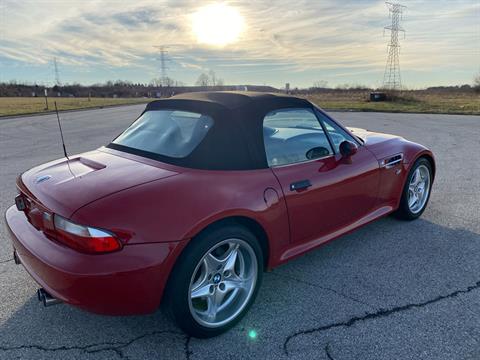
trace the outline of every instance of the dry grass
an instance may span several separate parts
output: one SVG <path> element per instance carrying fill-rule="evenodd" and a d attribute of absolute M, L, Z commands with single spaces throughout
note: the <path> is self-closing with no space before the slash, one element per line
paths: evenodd
<path fill-rule="evenodd" d="M 369 91 L 332 91 L 308 95 L 304 96 L 326 110 L 378 111 L 384 112 L 438 113 L 480 115 L 480 94 L 455 92 L 449 93 L 431 93 L 424 91 L 408 91 L 403 93 L 394 100 L 385 102 L 368 102 Z M 43 97 L 0 97 L 0 116 L 40 113 L 54 110 L 54 100 L 60 110 L 67 110 L 127 104 L 145 103 L 152 100 L 143 98 L 90 98 L 70 98 L 62 97 L 48 99 L 49 110 L 45 110 L 45 101 Z"/>
<path fill-rule="evenodd" d="M 87 98 L 60 97 L 52 98 L 48 98 L 48 110 L 45 109 L 45 99 L 42 97 L 0 97 L 0 116 L 40 113 L 54 110 L 54 101 L 57 102 L 57 106 L 59 110 L 68 110 L 116 105 L 143 103 L 150 101 L 152 99 L 138 98 L 91 98 L 90 100 Z"/>
<path fill-rule="evenodd" d="M 457 114 L 480 115 L 480 95 L 473 93 L 432 93 L 417 91 L 411 91 L 405 92 L 400 95 L 393 101 L 379 102 L 368 102 L 369 92 L 361 91 L 337 92 L 331 92 L 319 93 L 305 96 L 311 101 L 325 109 L 332 110 L 378 111 L 379 112 L 399 112 L 422 113 L 434 113 Z"/>

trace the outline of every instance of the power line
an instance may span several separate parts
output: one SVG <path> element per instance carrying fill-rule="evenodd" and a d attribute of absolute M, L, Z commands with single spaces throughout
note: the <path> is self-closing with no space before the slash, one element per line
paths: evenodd
<path fill-rule="evenodd" d="M 389 10 L 389 14 L 392 20 L 391 25 L 384 27 L 384 30 L 390 30 L 390 42 L 387 47 L 388 51 L 388 55 L 384 73 L 383 86 L 385 89 L 396 90 L 401 90 L 402 86 L 400 68 L 400 62 L 399 58 L 400 54 L 400 45 L 398 36 L 399 32 L 403 32 L 405 37 L 405 30 L 400 25 L 400 21 L 403 20 L 403 12 L 407 7 L 398 3 L 397 3 L 385 2 Z"/>

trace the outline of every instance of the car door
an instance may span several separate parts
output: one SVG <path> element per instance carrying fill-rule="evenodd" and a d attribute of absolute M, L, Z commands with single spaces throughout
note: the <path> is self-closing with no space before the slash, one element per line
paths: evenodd
<path fill-rule="evenodd" d="M 343 135 L 344 140 L 358 141 L 332 122 L 326 122 L 329 118 L 320 118 L 322 114 L 311 108 L 289 108 L 270 112 L 264 118 L 264 143 L 268 164 L 280 183 L 286 202 L 289 216 L 291 241 L 298 244 L 315 240 L 341 229 L 368 214 L 372 209 L 376 201 L 379 182 L 378 162 L 367 149 L 359 144 L 358 152 L 347 159 L 341 157 L 338 147 Z M 325 124 L 332 133 L 327 136 Z"/>

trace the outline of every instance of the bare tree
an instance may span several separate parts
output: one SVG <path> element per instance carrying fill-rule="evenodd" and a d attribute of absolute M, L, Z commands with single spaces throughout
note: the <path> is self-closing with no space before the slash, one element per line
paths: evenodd
<path fill-rule="evenodd" d="M 214 86 L 212 87 L 219 86 L 223 86 L 224 84 L 224 83 L 223 79 L 217 77 L 215 72 L 212 70 L 210 70 L 208 74 L 209 78 L 209 85 Z"/>
<path fill-rule="evenodd" d="M 196 82 L 196 85 L 199 86 L 207 87 L 209 84 L 209 76 L 207 74 L 203 73 L 201 74 L 200 74 Z"/>
<path fill-rule="evenodd" d="M 164 77 L 166 78 L 155 78 L 150 81 L 149 85 L 157 87 L 170 87 L 175 86 L 176 82 L 175 80 L 169 77 Z"/>
<path fill-rule="evenodd" d="M 476 92 L 480 92 L 480 73 L 475 77 L 473 87 Z"/>
<path fill-rule="evenodd" d="M 211 86 L 215 86 L 217 85 L 217 81 L 215 72 L 212 70 L 210 70 L 208 75 L 209 77 L 209 82 Z"/>
<path fill-rule="evenodd" d="M 175 82 L 175 80 L 169 77 L 165 77 L 162 82 L 163 84 L 163 86 L 171 87 L 174 86 Z"/>
<path fill-rule="evenodd" d="M 315 81 L 313 85 L 313 88 L 326 88 L 328 85 L 328 81 L 322 80 L 318 80 L 320 81 Z"/>
<path fill-rule="evenodd" d="M 198 86 L 206 87 L 209 86 L 215 87 L 217 86 L 221 86 L 225 85 L 223 79 L 217 77 L 214 71 L 212 70 L 211 70 L 207 73 L 209 74 L 205 73 L 200 74 L 195 84 Z"/>

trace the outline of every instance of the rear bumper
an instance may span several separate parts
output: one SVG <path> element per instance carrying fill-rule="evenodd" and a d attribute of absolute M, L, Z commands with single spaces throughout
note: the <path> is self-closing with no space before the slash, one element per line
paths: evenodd
<path fill-rule="evenodd" d="M 126 245 L 121 251 L 109 254 L 97 255 L 82 254 L 49 239 L 41 232 L 36 230 L 28 221 L 25 215 L 13 206 L 5 212 L 6 223 L 11 236 L 14 249 L 23 266 L 36 282 L 53 296 L 64 302 L 94 313 L 110 315 L 127 315 L 151 313 L 158 308 L 168 276 L 178 254 L 183 246 L 183 242 L 158 243 Z"/>

